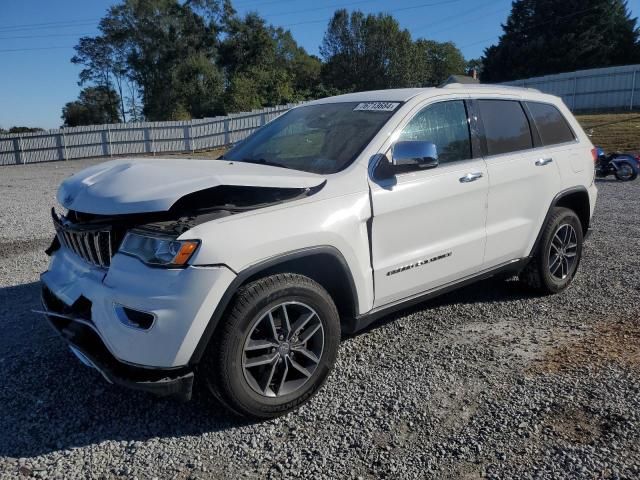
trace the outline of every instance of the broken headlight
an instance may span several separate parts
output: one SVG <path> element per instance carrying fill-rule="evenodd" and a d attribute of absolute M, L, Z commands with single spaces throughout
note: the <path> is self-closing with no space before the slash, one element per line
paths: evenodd
<path fill-rule="evenodd" d="M 184 266 L 199 246 L 199 241 L 195 240 L 177 240 L 173 238 L 164 236 L 158 236 L 148 233 L 130 231 L 126 235 L 119 249 L 119 252 L 136 257 L 147 264 L 171 267 L 174 266 Z"/>

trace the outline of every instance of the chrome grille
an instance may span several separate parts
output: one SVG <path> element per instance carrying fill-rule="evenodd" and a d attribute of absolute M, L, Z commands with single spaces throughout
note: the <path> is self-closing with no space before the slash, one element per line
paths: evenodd
<path fill-rule="evenodd" d="M 74 230 L 67 227 L 54 219 L 54 223 L 59 241 L 62 245 L 70 250 L 87 262 L 98 267 L 105 268 L 109 267 L 111 259 L 115 250 L 114 239 L 111 231 L 107 230 Z"/>

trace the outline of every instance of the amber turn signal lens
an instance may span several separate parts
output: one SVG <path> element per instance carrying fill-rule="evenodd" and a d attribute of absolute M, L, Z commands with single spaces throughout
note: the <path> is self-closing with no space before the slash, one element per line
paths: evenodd
<path fill-rule="evenodd" d="M 184 265 L 189 259 L 198 247 L 199 243 L 196 241 L 184 241 L 181 246 L 180 249 L 174 259 L 174 265 Z"/>

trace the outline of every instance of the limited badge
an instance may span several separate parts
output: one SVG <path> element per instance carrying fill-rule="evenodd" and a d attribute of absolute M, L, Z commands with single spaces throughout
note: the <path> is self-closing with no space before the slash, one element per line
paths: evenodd
<path fill-rule="evenodd" d="M 364 102 L 358 104 L 354 109 L 354 111 L 369 111 L 390 112 L 395 110 L 399 104 L 398 102 Z"/>

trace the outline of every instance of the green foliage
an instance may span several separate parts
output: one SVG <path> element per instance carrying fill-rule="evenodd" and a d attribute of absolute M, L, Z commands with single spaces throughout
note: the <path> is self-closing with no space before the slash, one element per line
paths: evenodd
<path fill-rule="evenodd" d="M 308 55 L 295 41 L 289 32 L 266 24 L 265 20 L 253 12 L 241 19 L 232 14 L 224 23 L 226 36 L 220 46 L 220 60 L 228 76 L 229 84 L 225 97 L 225 110 L 230 111 L 247 110 L 301 100 L 313 97 L 313 87 L 317 85 L 320 72 L 320 60 Z"/>
<path fill-rule="evenodd" d="M 321 46 L 320 51 L 325 61 L 322 71 L 322 79 L 325 84 L 343 91 L 357 91 L 408 86 L 414 83 L 414 73 L 412 68 L 413 44 L 409 32 L 400 28 L 398 21 L 388 14 L 366 15 L 359 11 L 355 11 L 349 14 L 345 8 L 336 12 L 330 21 Z"/>
<path fill-rule="evenodd" d="M 117 45 L 126 58 L 128 76 L 139 88 L 142 99 L 142 111 L 147 120 L 168 120 L 220 114 L 220 96 L 222 88 L 222 74 L 216 63 L 218 26 L 216 20 L 219 7 L 217 2 L 188 2 L 181 4 L 176 0 L 127 0 L 110 8 L 107 15 L 100 23 L 100 31 L 110 44 Z"/>
<path fill-rule="evenodd" d="M 71 127 L 85 125 L 112 123 L 116 123 L 120 121 L 118 108 L 119 100 L 117 92 L 110 88 L 102 86 L 87 87 L 82 90 L 79 96 L 78 100 L 67 103 L 63 108 L 62 117 L 65 126 Z"/>
<path fill-rule="evenodd" d="M 36 127 L 16 126 L 12 126 L 14 127 L 11 127 L 7 130 L 0 128 L 0 134 L 11 134 L 28 133 L 39 132 L 44 131 L 44 129 Z"/>
<path fill-rule="evenodd" d="M 503 27 L 504 32 L 497 44 L 486 49 L 483 59 L 482 81 L 494 82 L 590 68 L 637 63 L 640 59 L 639 33 L 635 19 L 631 18 L 625 0 L 515 0 L 513 4 L 511 13 Z"/>
<path fill-rule="evenodd" d="M 437 86 L 452 74 L 464 73 L 466 64 L 461 52 L 451 42 L 443 43 L 421 39 L 414 42 L 406 29 L 401 29 L 397 21 L 389 14 L 366 15 L 359 11 L 355 11 L 350 14 L 345 10 L 337 10 L 330 21 L 320 49 L 325 61 L 322 72 L 322 79 L 325 84 L 343 91 L 356 91 L 417 86 Z"/>
<path fill-rule="evenodd" d="M 419 74 L 416 80 L 417 85 L 422 86 L 437 86 L 442 84 L 450 75 L 457 74 L 465 74 L 466 70 L 467 64 L 461 52 L 451 42 L 441 43 L 435 41 L 419 39 L 415 42 L 416 60 L 415 67 Z"/>

